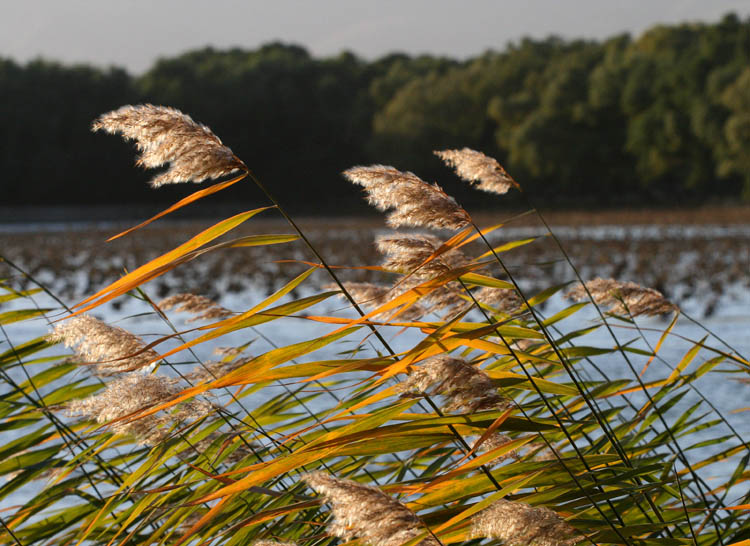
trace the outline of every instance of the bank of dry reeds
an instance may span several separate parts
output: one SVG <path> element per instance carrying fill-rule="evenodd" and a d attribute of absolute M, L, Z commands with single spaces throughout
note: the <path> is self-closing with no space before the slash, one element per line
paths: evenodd
<path fill-rule="evenodd" d="M 290 233 L 227 238 L 230 232 L 259 213 L 284 208 L 211 131 L 175 109 L 147 106 L 127 107 L 101 117 L 94 126 L 137 140 L 143 166 L 171 165 L 154 183 L 198 181 L 242 170 L 269 195 L 269 207 L 236 213 L 124 275 L 69 309 L 58 299 L 57 309 L 33 307 L 41 291 L 19 292 L 5 280 L 3 301 L 29 304 L 0 315 L 0 324 L 50 318 L 52 335 L 30 340 L 13 338 L 5 327 L 0 370 L 5 386 L 0 403 L 5 432 L 13 431 L 2 450 L 0 499 L 23 492 L 22 500 L 1 513 L 3 544 L 339 544 L 486 544 L 556 546 L 579 544 L 741 544 L 749 535 L 747 482 L 750 447 L 700 388 L 700 378 L 717 372 L 747 374 L 750 362 L 715 336 L 686 341 L 679 333 L 679 309 L 655 291 L 625 281 L 580 279 L 571 267 L 571 283 L 531 293 L 510 263 L 514 244 L 492 247 L 491 234 L 502 226 L 477 226 L 467 211 L 441 189 L 410 173 L 379 165 L 349 169 L 344 176 L 365 189 L 367 200 L 388 215 L 389 226 L 431 228 L 432 233 L 397 232 L 372 239 L 384 256 L 381 264 L 331 264 L 290 217 Z M 209 253 L 292 242 L 306 245 L 310 256 L 285 262 L 290 274 L 280 289 L 233 312 L 196 293 L 158 302 L 150 294 L 153 280 Z M 501 194 L 518 186 L 494 159 L 468 149 L 439 153 L 461 176 L 481 189 Z M 127 324 L 139 331 L 144 316 L 160 330 L 134 333 L 89 316 L 108 302 L 128 296 L 140 299 L 142 310 Z M 378 285 L 351 282 L 347 268 L 367 265 L 382 278 Z M 173 210 L 229 186 L 221 181 L 182 200 Z M 681 342 L 685 355 L 675 363 L 662 358 L 664 345 Z M 583 336 L 599 331 L 607 342 L 591 347 Z M 663 331 L 656 344 L 646 333 L 657 326 Z M 551 315 L 542 307 L 554 299 L 559 307 Z M 182 312 L 192 313 L 201 323 L 186 323 Z M 202 358 L 217 346 L 218 362 Z M 560 247 L 561 259 L 575 261 Z M 560 298 L 568 290 L 575 303 Z"/>

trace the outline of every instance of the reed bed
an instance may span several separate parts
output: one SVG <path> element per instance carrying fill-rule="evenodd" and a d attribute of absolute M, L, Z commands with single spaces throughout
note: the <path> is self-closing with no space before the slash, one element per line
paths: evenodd
<path fill-rule="evenodd" d="M 357 247 L 336 262 L 284 211 L 283 204 L 209 129 L 174 109 L 146 105 L 122 108 L 97 119 L 93 127 L 135 140 L 144 167 L 166 166 L 153 185 L 224 178 L 112 239 L 136 237 L 162 216 L 238 183 L 257 184 L 269 204 L 222 220 L 127 271 L 70 307 L 19 264 L 4 258 L 10 272 L 0 298 L 14 307 L 0 314 L 3 435 L 0 501 L 23 492 L 22 501 L 0 511 L 2 544 L 428 545 L 463 544 L 558 546 L 580 544 L 746 544 L 750 537 L 749 444 L 699 385 L 707 374 L 746 381 L 750 362 L 718 334 L 706 330 L 702 339 L 688 339 L 679 332 L 686 315 L 660 291 L 623 279 L 585 279 L 552 231 L 545 238 L 576 280 L 565 283 L 530 283 L 505 260 L 512 249 L 537 245 L 536 237 L 498 241 L 504 223 L 480 224 L 439 186 L 387 165 L 354 166 L 343 173 L 399 232 L 371 234 L 380 256 L 377 262 L 356 263 Z M 211 293 L 159 294 L 158 282 L 215 255 L 238 255 L 266 251 L 276 262 L 274 291 L 243 307 L 211 301 Z M 471 149 L 436 151 L 457 174 L 492 199 L 523 188 L 493 159 Z M 147 316 L 161 321 L 161 331 L 137 332 L 99 320 L 95 313 L 124 298 L 140 307 L 128 326 Z M 279 214 L 289 226 L 287 232 L 236 234 L 259 215 Z M 18 340 L 13 328 L 28 321 L 48 321 L 48 336 Z M 665 347 L 678 341 L 686 349 L 678 361 L 664 359 Z M 548 314 L 544 302 L 566 296 L 564 308 Z M 589 345 L 591 332 L 604 332 L 607 343 Z M 208 269 L 201 283 L 210 286 L 214 278 Z M 732 471 L 713 475 L 718 464 Z M 529 213 L 546 220 L 529 204 Z"/>

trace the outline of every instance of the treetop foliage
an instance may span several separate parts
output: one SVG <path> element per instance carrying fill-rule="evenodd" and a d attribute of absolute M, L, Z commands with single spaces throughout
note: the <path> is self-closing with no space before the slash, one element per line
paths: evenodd
<path fill-rule="evenodd" d="M 717 23 L 654 27 L 635 40 L 624 34 L 605 40 L 524 39 L 499 52 L 491 51 L 464 61 L 440 57 L 393 54 L 368 62 L 347 51 L 330 58 L 313 58 L 303 47 L 272 42 L 255 50 L 206 48 L 159 60 L 145 74 L 134 76 L 121 69 L 68 66 L 39 59 L 24 65 L 0 58 L 0 155 L 6 204 L 38 204 L 171 201 L 185 189 L 165 188 L 154 195 L 145 184 L 133 183 L 129 145 L 89 134 L 89 124 L 99 113 L 127 103 L 171 104 L 211 127 L 261 178 L 274 185 L 286 204 L 312 212 L 312 202 L 324 213 L 359 210 L 359 193 L 341 182 L 339 173 L 350 165 L 383 162 L 412 169 L 424 179 L 441 181 L 463 202 L 482 205 L 476 196 L 450 182 L 448 174 L 431 150 L 469 146 L 498 158 L 511 174 L 541 201 L 558 206 L 698 203 L 707 200 L 750 199 L 750 22 L 729 14 Z M 259 198 L 250 187 L 236 187 L 233 198 L 252 200 Z"/>

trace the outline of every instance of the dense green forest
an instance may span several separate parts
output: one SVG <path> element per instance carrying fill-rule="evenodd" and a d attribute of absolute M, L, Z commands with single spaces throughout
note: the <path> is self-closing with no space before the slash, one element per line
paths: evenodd
<path fill-rule="evenodd" d="M 134 76 L 122 69 L 64 65 L 40 59 L 24 65 L 0 58 L 0 171 L 2 178 L 2 204 L 85 204 L 171 201 L 193 189 L 185 186 L 152 190 L 144 183 L 153 173 L 132 174 L 132 147 L 115 138 L 89 133 L 90 122 L 99 114 L 128 103 L 148 102 L 178 107 L 212 128 L 288 206 L 309 212 L 354 212 L 362 209 L 358 191 L 342 181 L 339 172 L 355 164 L 386 163 L 440 183 L 467 205 L 481 205 L 482 197 L 466 191 L 431 152 L 436 149 L 469 146 L 496 157 L 539 202 L 549 206 L 621 206 L 750 200 L 750 22 L 729 14 L 718 23 L 655 27 L 636 39 L 623 34 L 604 41 L 527 39 L 464 61 L 440 57 L 393 54 L 370 62 L 346 52 L 332 58 L 314 58 L 302 47 L 273 43 L 252 51 L 204 49 L 157 61 L 145 74 Z M 228 191 L 229 199 L 256 200 L 258 192 L 249 184 Z"/>

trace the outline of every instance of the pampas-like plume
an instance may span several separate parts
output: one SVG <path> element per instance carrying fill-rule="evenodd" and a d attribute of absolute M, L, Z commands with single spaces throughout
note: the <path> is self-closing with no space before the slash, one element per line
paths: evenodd
<path fill-rule="evenodd" d="M 145 366 L 159 358 L 158 353 L 150 349 L 144 350 L 145 344 L 139 337 L 121 328 L 109 325 L 89 315 L 79 315 L 57 325 L 48 336 L 49 340 L 55 342 L 63 342 L 66 347 L 74 348 L 77 356 L 86 363 L 95 364 L 95 371 L 102 375 L 109 375 L 138 369 Z"/>
<path fill-rule="evenodd" d="M 327 530 L 331 535 L 347 540 L 358 538 L 373 546 L 400 546 L 425 531 L 418 517 L 404 505 L 374 487 L 368 486 L 349 480 L 339 479 L 322 472 L 313 472 L 302 478 L 311 488 L 324 497 L 325 502 L 331 504 L 334 520 Z M 431 537 L 418 542 L 418 546 L 438 546 L 438 542 Z"/>
<path fill-rule="evenodd" d="M 207 361 L 200 365 L 195 367 L 192 372 L 184 376 L 193 383 L 198 383 L 212 381 L 240 367 L 250 361 L 252 357 L 239 358 L 226 362 Z"/>
<path fill-rule="evenodd" d="M 442 395 L 445 399 L 442 410 L 449 412 L 462 410 L 470 413 L 481 410 L 505 408 L 510 407 L 510 402 L 505 398 L 499 395 L 490 377 L 482 370 L 461 359 L 442 354 L 428 358 L 420 366 L 416 367 L 410 376 L 398 385 L 398 391 L 404 393 L 426 393 L 432 395 Z"/>
<path fill-rule="evenodd" d="M 110 428 L 117 434 L 130 434 L 136 437 L 139 444 L 154 445 L 163 440 L 168 434 L 168 428 L 172 423 L 199 419 L 213 412 L 213 406 L 207 402 L 192 400 L 179 405 L 176 410 L 168 414 L 153 414 L 133 420 L 125 417 L 139 411 L 168 400 L 181 391 L 176 379 L 150 374 L 134 373 L 119 378 L 108 383 L 104 392 L 84 399 L 72 401 L 65 406 L 70 415 L 78 415 L 93 419 L 102 424 L 121 418 L 126 418 L 110 424 Z"/>
<path fill-rule="evenodd" d="M 679 311 L 678 307 L 667 299 L 657 290 L 646 288 L 632 282 L 623 282 L 612 279 L 605 279 L 597 278 L 585 283 L 585 286 L 591 294 L 597 305 L 609 306 L 609 312 L 622 315 L 629 314 L 633 316 L 644 315 L 656 315 Z M 583 285 L 579 284 L 566 293 L 566 297 L 579 301 L 587 299 L 588 295 Z"/>
<path fill-rule="evenodd" d="M 201 320 L 221 319 L 232 315 L 233 312 L 225 308 L 208 298 L 203 296 L 187 293 L 181 293 L 165 298 L 159 303 L 159 307 L 163 310 L 168 310 L 173 309 L 179 312 L 185 312 L 195 315 L 191 318 L 185 322 L 191 322 Z"/>
<path fill-rule="evenodd" d="M 504 545 L 511 546 L 571 546 L 583 540 L 582 536 L 553 511 L 545 507 L 533 507 L 527 504 L 500 499 L 472 518 L 472 527 L 471 536 L 502 539 Z"/>
<path fill-rule="evenodd" d="M 344 282 L 343 286 L 350 295 L 359 305 L 363 305 L 369 309 L 375 309 L 383 305 L 405 291 L 403 287 L 400 286 L 396 288 L 368 283 Z M 388 320 L 396 316 L 397 319 L 407 321 L 417 320 L 428 312 L 423 306 L 417 304 L 413 304 L 399 313 L 400 307 L 373 316 L 373 320 Z M 338 289 L 337 285 L 332 284 L 325 287 L 327 289 Z M 342 293 L 341 297 L 346 298 Z"/>
<path fill-rule="evenodd" d="M 479 451 L 486 453 L 512 441 L 512 438 L 504 434 L 496 432 L 490 435 L 479 447 Z M 510 459 L 518 460 L 520 457 L 517 450 L 513 450 L 498 457 L 487 463 L 490 467 Z"/>
<path fill-rule="evenodd" d="M 124 138 L 134 140 L 141 153 L 137 160 L 137 164 L 146 168 L 157 168 L 169 163 L 169 169 L 151 180 L 152 188 L 167 184 L 192 181 L 197 183 L 209 179 L 214 179 L 241 170 L 247 171 L 245 164 L 207 127 L 194 121 L 191 117 L 173 108 L 144 104 L 134 106 L 128 105 L 102 115 L 92 123 L 92 131 L 103 130 L 112 134 L 120 133 Z"/>
<path fill-rule="evenodd" d="M 454 168 L 459 177 L 475 185 L 478 189 L 488 192 L 499 194 L 505 194 L 511 187 L 520 188 L 516 182 L 495 159 L 477 151 L 465 147 L 461 150 L 453 149 L 433 152 L 449 166 Z"/>
<path fill-rule="evenodd" d="M 271 540 L 262 540 L 254 542 L 252 546 L 297 546 L 297 544 L 292 542 L 279 542 Z"/>
<path fill-rule="evenodd" d="M 350 168 L 343 173 L 348 180 L 363 187 L 368 193 L 368 202 L 379 210 L 384 211 L 394 209 L 387 217 L 388 224 L 393 227 L 404 226 L 423 226 L 435 229 L 459 229 L 470 223 L 471 219 L 467 212 L 462 208 L 436 184 L 430 185 L 411 172 L 402 172 L 390 166 L 374 165 L 369 167 L 359 166 Z"/>
<path fill-rule="evenodd" d="M 442 245 L 441 241 L 434 236 L 423 234 L 408 234 L 395 233 L 377 237 L 375 243 L 379 252 L 386 257 L 382 265 L 386 269 L 406 274 L 411 274 L 422 279 L 433 278 L 450 270 L 467 265 L 469 261 L 461 251 L 456 249 L 447 250 L 427 263 L 422 265 L 429 257 L 435 254 Z"/>
<path fill-rule="evenodd" d="M 513 289 L 505 289 L 489 287 L 484 287 L 477 291 L 474 295 L 477 301 L 490 306 L 504 313 L 510 313 L 518 308 L 522 305 L 523 301 L 517 292 Z"/>

